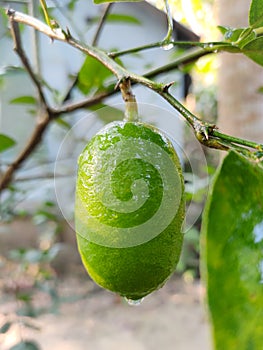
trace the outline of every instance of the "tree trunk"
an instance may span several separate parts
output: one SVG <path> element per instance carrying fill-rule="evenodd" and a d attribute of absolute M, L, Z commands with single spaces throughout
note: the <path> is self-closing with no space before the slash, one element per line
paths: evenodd
<path fill-rule="evenodd" d="M 237 54 L 232 54 L 224 53 L 220 55 L 219 82 L 218 102 L 219 108 L 218 113 L 218 125 L 221 131 L 225 133 L 263 143 L 263 94 L 258 93 L 258 89 L 263 85 L 263 68 L 254 63 L 244 56 Z M 248 13 L 251 0 L 218 0 L 219 18 L 219 24 L 234 27 L 248 26 Z"/>

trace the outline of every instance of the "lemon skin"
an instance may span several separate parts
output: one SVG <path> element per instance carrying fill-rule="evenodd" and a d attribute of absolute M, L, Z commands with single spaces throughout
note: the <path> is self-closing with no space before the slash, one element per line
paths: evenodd
<path fill-rule="evenodd" d="M 181 167 L 176 153 L 169 139 L 157 129 L 144 123 L 120 122 L 114 122 L 93 137 L 80 156 L 76 193 L 81 196 L 86 203 L 88 210 L 93 213 L 104 208 L 98 206 L 98 201 L 93 202 L 94 193 L 89 194 L 89 187 L 91 193 L 94 167 L 97 161 L 98 154 L 102 154 L 96 150 L 106 150 L 113 143 L 119 142 L 123 138 L 134 138 L 143 145 L 142 140 L 147 140 L 159 146 L 162 151 L 167 153 L 179 174 L 180 180 L 180 189 L 178 190 L 179 204 L 174 216 L 163 231 L 153 238 L 141 244 L 127 247 L 111 247 L 102 245 L 90 240 L 88 235 L 78 232 L 78 227 L 76 233 L 78 248 L 84 265 L 91 278 L 100 286 L 127 298 L 135 300 L 140 299 L 153 291 L 162 287 L 174 271 L 180 257 L 183 239 L 182 226 L 185 217 L 184 184 Z M 160 188 L 159 180 L 154 172 L 151 179 L 152 192 L 157 194 L 157 199 L 148 202 L 150 212 L 156 204 L 155 202 L 161 200 L 158 195 Z M 121 191 L 126 186 L 121 183 L 129 169 L 124 168 L 117 175 L 119 179 L 118 185 Z M 117 215 L 115 226 L 126 227 L 126 217 Z M 83 215 L 76 207 L 75 216 Z M 147 214 L 147 205 L 144 209 L 143 217 Z M 155 192 L 155 183 L 159 184 Z M 107 214 L 101 213 L 104 218 Z M 178 198 L 173 199 L 178 202 Z M 109 164 L 108 160 L 104 163 Z M 87 227 L 87 231 L 91 228 Z"/>

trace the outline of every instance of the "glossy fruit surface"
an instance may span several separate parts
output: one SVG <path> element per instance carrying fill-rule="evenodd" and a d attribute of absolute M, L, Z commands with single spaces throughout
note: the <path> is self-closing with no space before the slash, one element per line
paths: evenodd
<path fill-rule="evenodd" d="M 76 190 L 75 219 L 78 246 L 83 263 L 92 279 L 101 286 L 128 298 L 134 300 L 139 299 L 161 287 L 174 271 L 180 256 L 183 238 L 181 229 L 184 218 L 184 184 L 180 164 L 176 153 L 170 141 L 158 130 L 144 123 L 124 122 L 115 122 L 108 125 L 93 137 L 83 151 L 79 158 L 79 166 Z"/>

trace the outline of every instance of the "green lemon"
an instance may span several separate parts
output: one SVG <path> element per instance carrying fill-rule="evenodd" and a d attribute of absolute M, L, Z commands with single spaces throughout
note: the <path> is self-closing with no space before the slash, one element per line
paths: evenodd
<path fill-rule="evenodd" d="M 183 236 L 181 229 L 185 214 L 184 191 L 184 183 L 180 164 L 176 153 L 169 139 L 157 129 L 144 123 L 134 122 L 115 122 L 106 126 L 92 138 L 79 157 L 79 167 L 76 188 L 75 219 L 78 247 L 84 265 L 92 279 L 101 286 L 129 299 L 136 300 L 141 298 L 162 286 L 174 271 L 180 256 L 182 246 Z"/>

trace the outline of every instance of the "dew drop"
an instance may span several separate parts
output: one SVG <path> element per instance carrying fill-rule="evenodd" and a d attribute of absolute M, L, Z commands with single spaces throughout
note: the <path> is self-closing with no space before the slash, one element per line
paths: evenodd
<path fill-rule="evenodd" d="M 162 46 L 163 50 L 167 51 L 172 49 L 174 46 L 172 43 L 168 43 L 170 44 L 166 44 Z"/>
<path fill-rule="evenodd" d="M 137 306 L 141 305 L 142 301 L 143 303 L 144 298 L 138 299 L 137 300 L 131 299 L 124 297 L 126 298 L 124 298 L 127 303 L 131 306 Z"/>
<path fill-rule="evenodd" d="M 225 35 L 225 39 L 227 40 L 231 38 L 233 34 L 233 32 L 234 31 L 230 30 L 228 31 L 227 31 Z"/>
<path fill-rule="evenodd" d="M 213 49 L 214 45 L 213 43 L 206 43 L 203 45 L 203 49 L 208 50 L 209 50 Z"/>

